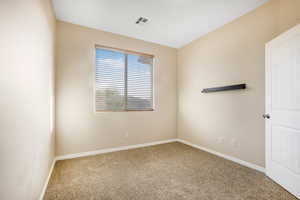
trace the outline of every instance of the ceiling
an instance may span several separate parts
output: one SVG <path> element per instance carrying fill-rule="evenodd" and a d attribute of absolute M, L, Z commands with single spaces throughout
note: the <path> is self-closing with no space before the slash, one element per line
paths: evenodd
<path fill-rule="evenodd" d="M 53 0 L 55 10 L 57 19 L 75 24 L 106 31 L 131 37 L 168 46 L 178 48 L 219 27 L 241 16 L 267 2 L 269 0 L 75 0 Z M 139 17 L 144 17 L 150 20 L 145 24 L 135 24 Z"/>

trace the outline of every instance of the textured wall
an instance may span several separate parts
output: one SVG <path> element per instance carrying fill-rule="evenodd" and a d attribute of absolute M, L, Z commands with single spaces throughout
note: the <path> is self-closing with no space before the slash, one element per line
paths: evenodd
<path fill-rule="evenodd" d="M 5 200 L 34 200 L 38 199 L 40 195 L 51 166 L 54 156 L 54 137 L 51 113 L 53 92 L 54 49 L 55 21 L 50 0 L 31 0 L 27 1 L 19 0 L 1 0 L 0 7 L 0 42 L 1 46 L 0 51 L 0 89 L 1 93 L 0 106 L 0 199 Z"/>
<path fill-rule="evenodd" d="M 265 144 L 264 135 L 264 119 L 261 117 L 264 112 L 264 56 L 264 52 L 265 44 L 284 31 L 300 22 L 300 0 L 273 0 L 253 11 L 191 43 L 182 48 L 178 52 L 178 137 L 194 143 L 214 150 L 261 166 L 265 166 L 264 159 Z M 203 88 L 226 85 L 237 83 L 247 83 L 249 88 L 244 91 L 234 91 L 206 94 L 200 93 Z"/>
<path fill-rule="evenodd" d="M 59 155 L 89 151 L 120 146 L 138 144 L 168 139 L 176 138 L 176 49 L 171 48 L 102 31 L 87 28 L 63 22 L 57 22 L 57 57 L 56 80 L 56 118 L 57 154 Z M 94 100 L 93 95 L 93 74 L 95 55 L 95 44 L 113 47 L 151 54 L 155 56 L 154 75 L 155 111 L 151 112 L 147 111 L 129 112 L 103 112 L 95 113 L 93 107 Z"/>

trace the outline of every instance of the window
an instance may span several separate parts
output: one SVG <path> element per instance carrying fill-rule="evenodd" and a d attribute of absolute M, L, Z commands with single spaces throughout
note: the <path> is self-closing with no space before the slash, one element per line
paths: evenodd
<path fill-rule="evenodd" d="M 95 92 L 95 107 L 96 111 L 149 111 L 153 110 L 153 56 L 140 53 L 113 49 L 99 46 L 96 46 Z"/>

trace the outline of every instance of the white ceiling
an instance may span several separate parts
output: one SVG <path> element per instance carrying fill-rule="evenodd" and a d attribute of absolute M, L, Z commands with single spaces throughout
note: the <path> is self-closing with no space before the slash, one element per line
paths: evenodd
<path fill-rule="evenodd" d="M 131 37 L 178 48 L 219 27 L 260 6 L 269 0 L 53 0 L 56 16 L 60 20 L 84 26 L 98 29 Z M 149 23 L 142 25 L 136 25 L 135 22 L 140 17 L 145 17 L 149 19 Z"/>

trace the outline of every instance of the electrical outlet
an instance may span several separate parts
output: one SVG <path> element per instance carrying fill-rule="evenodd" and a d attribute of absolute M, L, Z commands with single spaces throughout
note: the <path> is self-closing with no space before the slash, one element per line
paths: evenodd
<path fill-rule="evenodd" d="M 233 145 L 234 146 L 236 142 L 236 140 L 235 139 L 231 139 L 231 145 Z"/>
<path fill-rule="evenodd" d="M 129 133 L 127 132 L 125 132 L 125 137 L 129 137 Z"/>
<path fill-rule="evenodd" d="M 224 143 L 224 138 L 223 137 L 219 137 L 217 140 L 217 142 L 221 144 L 222 143 Z"/>
<path fill-rule="evenodd" d="M 240 146 L 239 142 L 235 139 L 232 139 L 231 141 L 231 145 L 236 148 Z"/>

